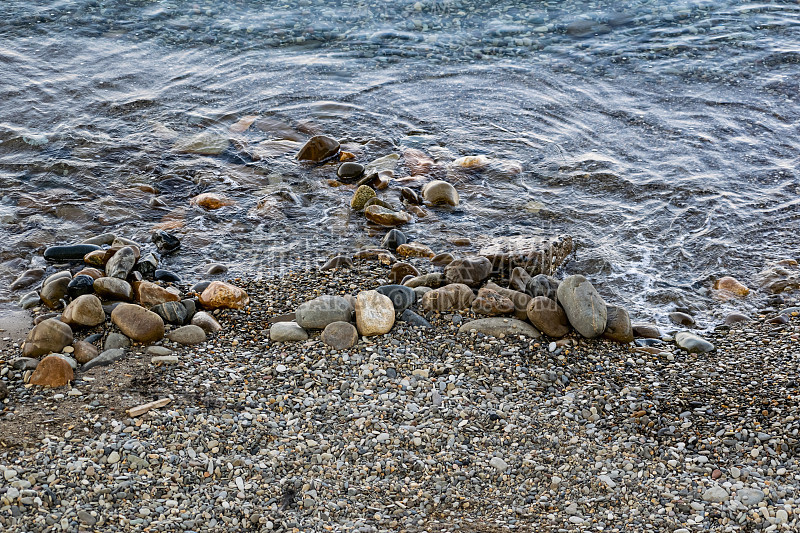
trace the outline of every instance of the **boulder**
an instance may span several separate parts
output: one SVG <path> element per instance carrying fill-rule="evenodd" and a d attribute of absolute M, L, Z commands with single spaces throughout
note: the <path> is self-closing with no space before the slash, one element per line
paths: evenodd
<path fill-rule="evenodd" d="M 538 274 L 552 275 L 573 251 L 573 239 L 568 236 L 560 236 L 553 239 L 543 240 L 536 237 L 495 237 L 490 244 L 481 248 L 479 255 L 488 259 L 492 265 L 492 274 L 507 275 L 516 267 L 523 268 L 529 275 L 534 276 Z"/>
<path fill-rule="evenodd" d="M 513 335 L 520 335 L 532 338 L 539 338 L 541 333 L 528 323 L 512 318 L 495 317 L 475 320 L 465 323 L 459 329 L 459 334 L 468 334 L 473 331 L 490 336 L 499 337 Z"/>
<path fill-rule="evenodd" d="M 195 345 L 206 341 L 206 333 L 201 327 L 194 325 L 187 325 L 179 328 L 168 333 L 167 337 L 170 341 L 185 345 Z"/>
<path fill-rule="evenodd" d="M 625 343 L 633 342 L 634 338 L 632 327 L 628 312 L 624 308 L 616 306 L 610 305 L 607 308 L 607 322 L 603 337 L 616 342 Z"/>
<path fill-rule="evenodd" d="M 442 287 L 428 292 L 422 297 L 421 304 L 421 308 L 427 311 L 436 311 L 441 312 L 453 310 L 462 310 L 470 307 L 475 298 L 471 288 L 464 284 L 449 284 Z"/>
<path fill-rule="evenodd" d="M 440 180 L 434 180 L 425 185 L 422 191 L 422 196 L 427 203 L 433 205 L 444 205 L 457 206 L 459 203 L 459 196 L 454 186 L 447 182 Z"/>
<path fill-rule="evenodd" d="M 341 321 L 349 322 L 352 319 L 353 307 L 347 299 L 341 296 L 323 295 L 302 304 L 297 308 L 295 315 L 297 324 L 304 329 L 323 329 L 332 322 Z"/>
<path fill-rule="evenodd" d="M 95 280 L 93 284 L 94 290 L 97 295 L 106 300 L 120 300 L 129 301 L 133 299 L 133 290 L 130 284 L 123 280 L 116 278 L 106 277 L 102 277 Z"/>
<path fill-rule="evenodd" d="M 689 327 L 695 327 L 695 322 L 694 318 L 690 315 L 686 313 L 678 311 L 669 313 L 668 315 L 670 319 L 674 324 Z"/>
<path fill-rule="evenodd" d="M 497 316 L 510 314 L 515 311 L 515 307 L 511 299 L 498 293 L 497 291 L 484 287 L 479 290 L 477 296 L 474 300 L 471 306 L 472 310 L 477 314 L 492 316 Z"/>
<path fill-rule="evenodd" d="M 93 294 L 86 294 L 76 298 L 63 311 L 61 320 L 65 323 L 71 326 L 81 326 L 92 327 L 104 323 L 106 316 L 101 301 Z"/>
<path fill-rule="evenodd" d="M 219 332 L 222 328 L 218 321 L 211 315 L 203 311 L 200 311 L 195 313 L 191 320 L 191 324 L 201 327 L 207 334 Z"/>
<path fill-rule="evenodd" d="M 561 282 L 557 291 L 557 298 L 564 310 L 571 325 L 584 337 L 593 338 L 601 335 L 605 331 L 607 319 L 607 305 L 591 283 L 584 277 L 580 275 L 572 275 Z"/>
<path fill-rule="evenodd" d="M 179 294 L 174 291 L 149 281 L 138 281 L 133 284 L 133 289 L 135 297 L 139 304 L 146 308 L 151 308 L 157 305 L 167 302 L 179 302 L 181 298 Z"/>
<path fill-rule="evenodd" d="M 64 386 L 74 379 L 74 372 L 72 366 L 64 359 L 55 355 L 51 355 L 41 360 L 30 378 L 29 383 L 33 385 L 37 385 L 45 387 L 56 388 Z"/>
<path fill-rule="evenodd" d="M 77 245 L 54 246 L 48 247 L 44 253 L 44 259 L 51 261 L 77 261 L 82 260 L 84 256 L 92 251 L 101 249 L 99 246 L 90 244 L 75 244 Z"/>
<path fill-rule="evenodd" d="M 416 294 L 413 289 L 406 286 L 394 284 L 395 285 L 386 285 L 378 287 L 376 291 L 388 297 L 392 302 L 396 311 L 401 312 L 415 303 L 416 299 Z"/>
<path fill-rule="evenodd" d="M 132 304 L 122 303 L 115 308 L 111 314 L 112 322 L 127 336 L 136 342 L 147 343 L 151 343 L 160 340 L 164 335 L 165 330 L 163 319 L 157 314 L 138 305 Z"/>
<path fill-rule="evenodd" d="M 659 329 L 656 325 L 652 324 L 637 324 L 632 326 L 632 330 L 634 337 L 639 338 L 646 338 L 661 339 L 661 333 Z"/>
<path fill-rule="evenodd" d="M 340 145 L 338 141 L 329 137 L 322 135 L 317 135 L 308 140 L 299 151 L 296 158 L 301 161 L 321 162 L 334 156 L 340 150 Z"/>
<path fill-rule="evenodd" d="M 71 345 L 73 341 L 73 334 L 71 328 L 66 324 L 54 318 L 50 318 L 43 321 L 36 325 L 29 333 L 25 341 L 22 352 L 23 357 L 40 357 L 52 352 L 60 352 L 67 346 Z"/>
<path fill-rule="evenodd" d="M 556 300 L 559 282 L 550 276 L 540 274 L 530 278 L 526 283 L 524 291 L 532 297 L 544 296 L 552 300 Z"/>
<path fill-rule="evenodd" d="M 544 296 L 538 296 L 531 299 L 527 311 L 527 316 L 530 321 L 536 328 L 549 337 L 556 338 L 560 338 L 568 334 L 570 330 L 569 322 L 566 314 L 561 306 L 555 301 Z"/>
<path fill-rule="evenodd" d="M 386 296 L 374 290 L 362 291 L 358 294 L 355 308 L 356 324 L 359 333 L 363 336 L 371 336 L 384 334 L 389 332 L 394 324 L 395 320 L 395 310 L 392 300 Z"/>
<path fill-rule="evenodd" d="M 244 309 L 249 303 L 249 297 L 243 289 L 230 284 L 218 281 L 212 281 L 199 297 L 199 301 L 200 305 L 207 309 L 227 308 L 234 309 Z"/>
<path fill-rule="evenodd" d="M 339 321 L 328 324 L 322 332 L 321 339 L 326 345 L 336 350 L 342 350 L 349 349 L 357 343 L 358 339 L 358 332 L 355 326 L 348 322 Z"/>
<path fill-rule="evenodd" d="M 489 260 L 483 257 L 467 257 L 469 258 L 456 259 L 450 263 L 445 267 L 444 272 L 445 277 L 449 283 L 460 283 L 474 287 L 478 286 L 491 275 L 492 265 Z"/>

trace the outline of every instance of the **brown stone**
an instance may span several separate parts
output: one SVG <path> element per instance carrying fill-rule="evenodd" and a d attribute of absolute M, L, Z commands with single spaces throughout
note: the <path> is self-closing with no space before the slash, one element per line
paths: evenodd
<path fill-rule="evenodd" d="M 322 135 L 317 135 L 308 140 L 305 145 L 301 148 L 296 157 L 301 161 L 307 161 L 320 162 L 333 156 L 339 151 L 340 145 L 337 141 L 329 137 Z"/>
<path fill-rule="evenodd" d="M 483 257 L 469 257 L 454 260 L 445 267 L 444 272 L 447 281 L 451 283 L 461 283 L 474 287 L 479 285 L 484 281 L 489 278 L 492 269 L 492 265 L 489 260 Z"/>
<path fill-rule="evenodd" d="M 92 344 L 84 341 L 76 341 L 73 345 L 74 350 L 73 355 L 77 362 L 81 364 L 85 364 L 95 358 L 99 353 L 98 348 Z"/>
<path fill-rule="evenodd" d="M 652 324 L 637 324 L 632 326 L 632 331 L 635 337 L 640 338 L 649 338 L 660 339 L 661 335 L 660 331 L 656 325 Z"/>
<path fill-rule="evenodd" d="M 789 290 L 794 290 L 800 288 L 800 268 L 797 261 L 790 259 L 785 259 L 768 265 L 766 269 L 759 273 L 756 280 L 759 287 L 774 294 Z"/>
<path fill-rule="evenodd" d="M 371 222 L 387 227 L 392 227 L 406 224 L 412 221 L 413 217 L 409 213 L 401 211 L 394 211 L 378 205 L 370 205 L 364 209 L 365 218 Z"/>
<path fill-rule="evenodd" d="M 58 307 L 62 299 L 65 298 L 68 292 L 68 285 L 71 280 L 71 276 L 62 276 L 52 280 L 44 285 L 41 291 L 40 296 L 41 299 L 49 308 L 54 309 Z"/>
<path fill-rule="evenodd" d="M 510 314 L 515 311 L 514 303 L 508 298 L 489 288 L 481 288 L 471 306 L 472 310 L 477 314 L 492 316 L 498 316 Z"/>
<path fill-rule="evenodd" d="M 397 254 L 403 257 L 419 257 L 430 258 L 436 255 L 434 251 L 429 247 L 423 244 L 415 242 L 401 244 L 397 248 Z"/>
<path fill-rule="evenodd" d="M 144 307 L 149 308 L 162 303 L 172 301 L 180 301 L 180 295 L 173 292 L 152 282 L 146 281 L 138 281 L 133 284 L 135 299 Z"/>
<path fill-rule="evenodd" d="M 428 292 L 423 295 L 421 302 L 421 307 L 427 311 L 437 311 L 442 312 L 452 310 L 462 310 L 470 307 L 475 299 L 475 296 L 471 288 L 464 284 L 450 284 Z"/>
<path fill-rule="evenodd" d="M 391 283 L 400 283 L 404 277 L 408 275 L 415 276 L 419 276 L 419 271 L 411 264 L 404 262 L 398 262 L 393 264 L 388 277 Z"/>
<path fill-rule="evenodd" d="M 62 321 L 71 326 L 81 326 L 92 327 L 104 323 L 106 317 L 101 303 L 98 297 L 93 294 L 85 294 L 76 298 L 67 306 L 62 314 Z"/>
<path fill-rule="evenodd" d="M 36 325 L 29 333 L 24 343 L 22 355 L 25 357 L 40 357 L 51 352 L 60 352 L 63 348 L 72 344 L 73 340 L 73 334 L 71 328 L 66 324 L 54 318 L 50 318 L 43 321 Z"/>
<path fill-rule="evenodd" d="M 64 386 L 74 379 L 74 373 L 72 368 L 68 362 L 61 357 L 53 355 L 46 357 L 40 361 L 30 379 L 29 383 L 35 385 L 46 387 L 55 388 Z"/>
<path fill-rule="evenodd" d="M 431 258 L 431 263 L 435 266 L 439 266 L 443 267 L 448 265 L 456 258 L 452 254 L 448 253 L 441 253 Z"/>
<path fill-rule="evenodd" d="M 337 321 L 327 325 L 323 331 L 320 339 L 327 345 L 336 350 L 342 350 L 350 348 L 356 344 L 358 340 L 358 332 L 355 326 L 347 322 Z"/>
<path fill-rule="evenodd" d="M 111 315 L 112 322 L 118 327 L 123 334 L 135 341 L 145 343 L 151 343 L 160 340 L 164 335 L 165 331 L 163 319 L 157 314 L 138 305 L 124 303 L 118 305 L 114 310 Z"/>
<path fill-rule="evenodd" d="M 602 337 L 620 343 L 628 343 L 633 342 L 634 336 L 632 327 L 628 312 L 622 307 L 611 305 L 607 305 L 607 318 L 606 327 Z"/>
<path fill-rule="evenodd" d="M 405 165 L 411 176 L 428 174 L 434 166 L 435 164 L 432 158 L 422 151 L 417 149 L 410 148 L 403 151 L 403 157 Z"/>
<path fill-rule="evenodd" d="M 343 255 L 339 255 L 332 258 L 325 263 L 320 269 L 321 271 L 331 270 L 335 268 L 352 268 L 353 264 L 352 260 L 348 257 Z"/>
<path fill-rule="evenodd" d="M 234 309 L 242 309 L 249 304 L 249 297 L 246 292 L 242 289 L 233 285 L 218 281 L 213 281 L 202 293 L 199 298 L 199 304 L 207 309 L 227 308 Z"/>
<path fill-rule="evenodd" d="M 568 236 L 560 236 L 553 239 L 545 240 L 533 237 L 500 237 L 494 238 L 491 244 L 481 249 L 479 255 L 487 258 L 492 263 L 492 273 L 506 275 L 517 267 L 521 267 L 532 276 L 539 274 L 552 275 L 555 271 L 567 258 L 573 251 L 573 239 Z"/>
<path fill-rule="evenodd" d="M 104 277 L 104 272 L 103 272 L 96 268 L 87 267 L 78 272 L 75 276 L 76 277 L 80 275 L 87 275 L 91 277 L 95 280 L 99 279 L 100 277 Z"/>
<path fill-rule="evenodd" d="M 410 288 L 425 287 L 429 287 L 433 289 L 439 288 L 446 283 L 444 276 L 441 272 L 435 272 L 418 276 L 405 280 L 402 284 Z"/>
<path fill-rule="evenodd" d="M 558 338 L 562 337 L 569 333 L 570 329 L 570 325 L 566 314 L 562 307 L 555 301 L 543 296 L 538 296 L 530 301 L 527 311 L 527 316 L 530 321 L 536 328 L 549 337 Z"/>
<path fill-rule="evenodd" d="M 489 282 L 484 287 L 495 291 L 501 295 L 510 299 L 514 305 L 514 317 L 521 320 L 527 320 L 527 309 L 532 299 L 528 294 L 518 291 L 501 287 L 493 283 Z"/>
<path fill-rule="evenodd" d="M 117 278 L 107 277 L 103 276 L 95 280 L 93 286 L 95 293 L 102 298 L 109 300 L 123 300 L 128 301 L 133 299 L 133 289 L 128 282 Z"/>
<path fill-rule="evenodd" d="M 191 204 L 196 205 L 208 210 L 214 210 L 222 208 L 222 207 L 235 205 L 234 201 L 224 196 L 213 193 L 201 193 L 191 199 Z"/>
<path fill-rule="evenodd" d="M 723 299 L 732 296 L 739 296 L 741 297 L 749 295 L 750 289 L 731 276 L 725 276 L 714 282 L 714 289 L 721 292 Z"/>

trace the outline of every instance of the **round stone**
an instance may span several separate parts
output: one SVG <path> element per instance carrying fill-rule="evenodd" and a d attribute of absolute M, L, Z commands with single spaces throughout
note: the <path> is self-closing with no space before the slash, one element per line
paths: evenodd
<path fill-rule="evenodd" d="M 76 298 L 67 306 L 62 314 L 62 321 L 71 326 L 83 326 L 92 327 L 104 323 L 106 316 L 101 301 L 93 294 L 85 294 Z"/>
<path fill-rule="evenodd" d="M 338 141 L 329 137 L 322 135 L 317 135 L 308 140 L 298 153 L 296 158 L 301 161 L 321 162 L 335 155 L 340 150 L 340 145 Z"/>
<path fill-rule="evenodd" d="M 23 352 L 23 357 L 39 357 L 47 354 L 51 352 L 61 352 L 63 348 L 72 344 L 73 340 L 73 336 L 71 328 L 66 324 L 54 318 L 50 318 L 43 321 L 36 325 L 29 333 L 24 343 Z"/>
<path fill-rule="evenodd" d="M 111 314 L 111 318 L 114 324 L 127 336 L 135 341 L 145 343 L 151 343 L 163 338 L 165 329 L 163 319 L 157 314 L 138 305 L 124 303 L 117 306 Z"/>
<path fill-rule="evenodd" d="M 492 270 L 492 264 L 486 257 L 469 257 L 454 260 L 447 265 L 444 270 L 444 275 L 449 283 L 459 283 L 471 286 L 477 286 L 490 277 Z"/>
<path fill-rule="evenodd" d="M 345 162 L 338 167 L 337 174 L 338 178 L 342 180 L 351 180 L 360 178 L 364 172 L 364 166 L 360 164 L 352 162 Z"/>
<path fill-rule="evenodd" d="M 218 321 L 211 315 L 203 311 L 198 311 L 193 316 L 191 320 L 191 324 L 201 327 L 207 334 L 219 332 L 222 328 Z"/>
<path fill-rule="evenodd" d="M 360 210 L 364 208 L 368 200 L 376 196 L 375 191 L 370 187 L 366 185 L 361 185 L 354 193 L 350 203 L 352 210 Z"/>
<path fill-rule="evenodd" d="M 359 333 L 363 336 L 371 336 L 384 334 L 389 332 L 394 324 L 395 318 L 395 309 L 392 301 L 386 296 L 374 290 L 362 291 L 358 294 L 355 308 L 356 320 L 356 324 Z"/>
<path fill-rule="evenodd" d="M 52 355 L 43 359 L 37 366 L 29 381 L 30 384 L 53 388 L 61 387 L 66 385 L 74 379 L 74 372 L 72 366 L 64 358 Z"/>
<path fill-rule="evenodd" d="M 444 205 L 457 206 L 459 203 L 459 196 L 454 186 L 442 180 L 435 180 L 426 184 L 422 191 L 422 195 L 425 201 L 432 205 Z"/>
<path fill-rule="evenodd" d="M 332 322 L 341 321 L 350 322 L 354 308 L 346 298 L 339 296 L 323 295 L 300 305 L 297 309 L 295 314 L 297 323 L 301 328 L 308 329 L 323 329 Z"/>
<path fill-rule="evenodd" d="M 270 326 L 270 340 L 274 342 L 291 342 L 304 341 L 308 339 L 308 333 L 295 322 L 276 322 Z"/>
<path fill-rule="evenodd" d="M 580 275 L 572 275 L 561 282 L 557 292 L 558 301 L 564 310 L 571 325 L 584 337 L 593 338 L 602 334 L 606 330 L 607 316 L 607 305 L 591 283 L 584 277 Z"/>
<path fill-rule="evenodd" d="M 327 325 L 323 331 L 321 338 L 325 344 L 336 350 L 342 350 L 349 349 L 357 343 L 358 339 L 358 330 L 349 322 L 338 321 Z"/>

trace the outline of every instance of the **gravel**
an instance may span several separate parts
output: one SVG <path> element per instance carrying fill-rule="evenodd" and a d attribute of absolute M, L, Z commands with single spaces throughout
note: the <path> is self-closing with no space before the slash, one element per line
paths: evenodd
<path fill-rule="evenodd" d="M 175 364 L 154 366 L 145 348 L 135 344 L 124 360 L 77 376 L 72 392 L 24 387 L 22 372 L 12 369 L 13 348 L 0 352 L 0 370 L 10 392 L 0 419 L 0 435 L 35 416 L 61 416 L 69 425 L 41 423 L 34 439 L 11 441 L 0 452 L 0 529 L 10 531 L 76 531 L 83 526 L 105 531 L 619 531 L 797 531 L 800 466 L 797 459 L 799 318 L 779 326 L 767 322 L 777 312 L 767 311 L 752 322 L 702 333 L 717 348 L 711 353 L 689 354 L 670 342 L 645 348 L 574 337 L 550 345 L 547 339 L 485 337 L 477 333 L 457 335 L 459 324 L 476 318 L 468 310 L 459 314 L 423 314 L 433 326 L 429 330 L 398 321 L 389 334 L 361 339 L 351 350 L 335 351 L 321 342 L 318 331 L 299 343 L 270 342 L 267 319 L 294 311 L 299 304 L 321 294 L 352 294 L 384 284 L 389 267 L 363 262 L 350 271 L 304 272 L 277 278 L 231 282 L 247 289 L 252 304 L 243 311 L 214 311 L 224 329 L 201 344 L 186 347 L 162 340 L 178 359 Z M 171 404 L 132 420 L 123 410 L 164 396 Z M 141 385 L 100 388 L 102 380 Z"/>

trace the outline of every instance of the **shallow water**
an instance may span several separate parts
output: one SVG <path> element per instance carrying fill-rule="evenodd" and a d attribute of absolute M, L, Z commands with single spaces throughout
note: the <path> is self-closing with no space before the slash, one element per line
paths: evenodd
<path fill-rule="evenodd" d="M 446 239 L 464 234 L 480 244 L 498 236 L 572 234 L 580 247 L 564 271 L 588 274 L 608 301 L 626 305 L 637 318 L 659 318 L 676 306 L 691 307 L 707 322 L 733 308 L 750 309 L 758 300 L 719 304 L 708 291 L 712 279 L 728 273 L 747 283 L 770 260 L 798 256 L 800 209 L 798 90 L 800 83 L 800 4 L 794 2 L 692 1 L 587 2 L 401 1 L 182 2 L 4 1 L 0 8 L 0 229 L 0 300 L 12 301 L 6 283 L 31 264 L 38 264 L 45 245 L 73 242 L 107 230 L 145 241 L 155 223 L 175 224 L 184 242 L 182 252 L 165 263 L 193 279 L 199 264 L 213 260 L 230 264 L 234 276 L 314 265 L 332 252 L 378 242 L 363 220 L 346 208 L 352 189 L 328 187 L 336 167 L 301 167 L 288 155 L 253 162 L 244 148 L 275 136 L 275 125 L 232 136 L 237 142 L 219 156 L 181 154 L 172 149 L 176 141 L 201 132 L 224 134 L 243 115 L 277 118 L 300 136 L 314 130 L 364 145 L 357 154 L 361 162 L 414 146 L 444 161 L 466 155 L 485 154 L 496 162 L 486 171 L 449 177 L 457 181 L 463 205 L 454 211 L 439 210 L 407 228 L 411 234 L 438 250 L 452 249 Z M 211 213 L 189 205 L 190 197 L 204 191 L 224 192 L 238 204 Z M 522 173 L 509 172 L 508 160 L 520 163 Z"/>

